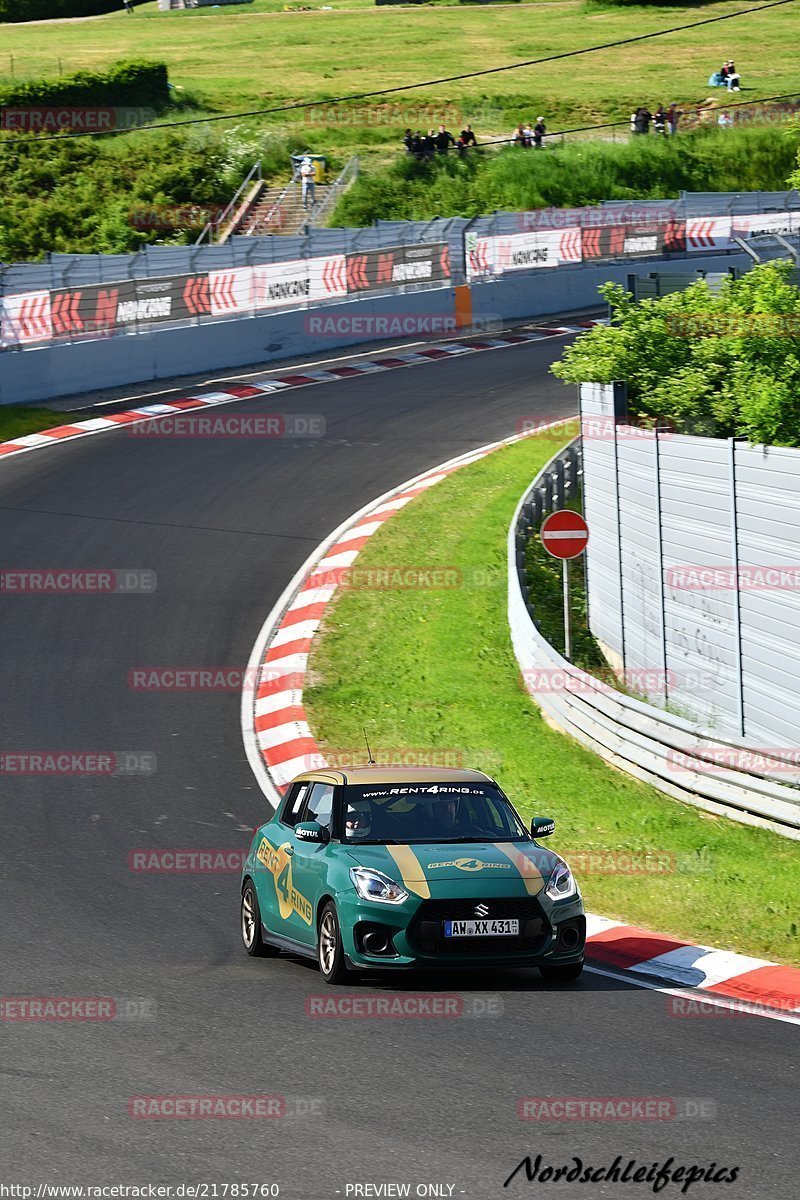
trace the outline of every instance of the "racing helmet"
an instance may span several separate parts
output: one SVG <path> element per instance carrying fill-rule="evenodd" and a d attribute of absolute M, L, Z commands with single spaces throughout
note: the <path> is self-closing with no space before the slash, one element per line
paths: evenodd
<path fill-rule="evenodd" d="M 345 815 L 345 825 L 349 840 L 359 840 L 369 836 L 372 826 L 372 807 L 368 800 L 355 800 L 348 802 Z"/>

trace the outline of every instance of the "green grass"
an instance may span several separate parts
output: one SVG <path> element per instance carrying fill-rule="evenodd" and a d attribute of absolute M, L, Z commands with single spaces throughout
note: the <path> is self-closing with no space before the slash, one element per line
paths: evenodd
<path fill-rule="evenodd" d="M 364 0 L 331 0 L 331 11 L 283 12 L 278 0 L 258 0 L 249 6 L 158 13 L 154 3 L 140 6 L 132 18 L 121 11 L 99 19 L 3 26 L 0 82 L 62 72 L 103 67 L 130 56 L 167 62 L 172 83 L 201 97 L 211 110 L 227 112 L 383 88 L 547 55 L 686 23 L 708 13 L 719 15 L 747 8 L 747 0 L 699 6 L 605 8 L 575 0 L 538 5 L 480 6 L 432 5 L 410 8 L 378 8 Z M 470 119 L 482 136 L 507 135 L 517 121 L 545 114 L 553 127 L 626 118 L 639 103 L 696 102 L 708 97 L 707 75 L 726 57 L 739 59 L 747 91 L 739 99 L 750 100 L 799 88 L 795 61 L 796 15 L 793 5 L 653 41 L 492 76 L 401 93 L 378 105 L 367 100 L 367 115 L 342 110 L 264 119 L 257 126 L 279 133 L 290 125 L 301 126 L 313 148 L 369 152 L 397 145 L 404 125 L 433 124 L 439 112 L 445 112 L 451 125 Z"/>
<path fill-rule="evenodd" d="M 331 225 L 367 225 L 378 219 L 424 219 L 432 214 L 471 217 L 500 209 L 515 211 L 547 207 L 584 206 L 605 200 L 672 199 L 682 191 L 717 191 L 782 190 L 797 161 L 800 132 L 763 126 L 728 130 L 700 129 L 672 138 L 653 136 L 615 144 L 597 140 L 558 144 L 539 153 L 510 148 L 497 152 L 419 162 L 406 155 L 385 167 L 364 172 L 338 204 Z"/>
<path fill-rule="evenodd" d="M 71 422 L 68 414 L 32 407 L 6 405 L 0 407 L 0 443 L 8 440 Z"/>
<path fill-rule="evenodd" d="M 683 805 L 613 769 L 573 740 L 549 727 L 524 691 L 510 645 L 505 612 L 505 539 L 515 504 L 534 474 L 553 454 L 551 439 L 529 439 L 457 472 L 408 505 L 372 538 L 358 560 L 359 567 L 382 565 L 458 566 L 466 584 L 446 591 L 343 591 L 326 621 L 310 657 L 311 685 L 304 696 L 312 727 L 324 747 L 360 746 L 365 723 L 373 746 L 435 747 L 463 752 L 466 763 L 491 770 L 524 813 L 554 816 L 558 825 L 551 846 L 564 854 L 604 850 L 675 855 L 675 871 L 653 876 L 588 874 L 581 881 L 588 909 L 665 933 L 781 961 L 800 963 L 797 929 L 800 894 L 797 842 Z"/>

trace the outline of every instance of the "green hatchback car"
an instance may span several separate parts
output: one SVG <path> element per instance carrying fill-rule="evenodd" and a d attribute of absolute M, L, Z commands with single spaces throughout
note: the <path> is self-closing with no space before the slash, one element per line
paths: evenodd
<path fill-rule="evenodd" d="M 354 972 L 423 968 L 537 967 L 546 980 L 569 981 L 580 976 L 584 959 L 585 918 L 578 886 L 565 861 L 537 843 L 555 829 L 552 819 L 535 817 L 529 831 L 496 782 L 479 771 L 368 766 L 345 770 L 324 769 L 300 775 L 289 786 L 275 815 L 255 832 L 242 875 L 241 933 L 247 953 L 254 956 L 276 955 L 283 950 L 315 958 L 327 983 L 347 982 Z"/>

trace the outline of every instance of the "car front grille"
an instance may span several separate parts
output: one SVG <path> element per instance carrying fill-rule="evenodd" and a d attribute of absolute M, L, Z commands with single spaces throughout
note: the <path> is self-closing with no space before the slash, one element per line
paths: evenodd
<path fill-rule="evenodd" d="M 475 954 L 505 954 L 534 950 L 550 935 L 550 925 L 536 897 L 490 898 L 477 897 L 472 899 L 434 900 L 423 901 L 408 928 L 407 937 L 416 950 L 426 954 L 464 955 Z M 517 919 L 521 923 L 519 936 L 448 938 L 444 936 L 444 920 L 494 919 Z M 483 906 L 479 915 L 475 913 L 477 906 Z"/>

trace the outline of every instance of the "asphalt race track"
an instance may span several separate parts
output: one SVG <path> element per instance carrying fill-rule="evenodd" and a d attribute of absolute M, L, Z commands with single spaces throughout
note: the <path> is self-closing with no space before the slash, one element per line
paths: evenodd
<path fill-rule="evenodd" d="M 0 466 L 0 563 L 13 568 L 142 569 L 157 573 L 156 591 L 131 595 L 2 596 L 0 629 L 3 693 L 2 749 L 150 751 L 158 761 L 154 774 L 111 778 L 21 777 L 2 781 L 0 994 L 7 997 L 114 997 L 121 1017 L 103 1022 L 0 1021 L 1 1181 L 18 1184 L 278 1184 L 283 1200 L 323 1200 L 381 1193 L 351 1190 L 354 1184 L 444 1184 L 441 1195 L 484 1200 L 498 1196 L 641 1197 L 654 1194 L 651 1183 L 528 1183 L 522 1171 L 505 1190 L 502 1184 L 528 1152 L 551 1165 L 609 1166 L 617 1154 L 649 1167 L 655 1161 L 740 1169 L 736 1183 L 695 1183 L 689 1196 L 782 1200 L 799 1169 L 795 1028 L 777 1021 L 746 1017 L 678 1019 L 668 1014 L 665 994 L 589 972 L 572 988 L 546 987 L 537 972 L 402 980 L 405 991 L 490 998 L 491 1015 L 428 1019 L 318 1019 L 305 1014 L 309 999 L 326 991 L 312 965 L 295 959 L 250 960 L 239 945 L 237 874 L 163 875 L 131 872 L 127 857 L 136 848 L 241 848 L 268 810 L 242 751 L 238 691 L 205 693 L 136 692 L 127 684 L 130 670 L 145 666 L 243 666 L 272 602 L 311 550 L 342 520 L 382 491 L 452 456 L 513 432 L 520 417 L 556 418 L 574 412 L 574 393 L 544 371 L 564 345 L 556 339 L 243 401 L 221 413 L 322 413 L 328 436 L 302 440 L 142 438 L 121 430 L 21 456 Z M 685 1119 L 626 1122 L 523 1122 L 516 1103 L 525 1097 L 673 1097 Z M 130 1096 L 177 1095 L 283 1095 L 289 1112 L 277 1120 L 136 1120 L 127 1115 Z M 391 980 L 362 989 L 367 997 L 399 986 Z M 681 1184 L 671 1182 L 659 1195 L 680 1196 Z"/>

